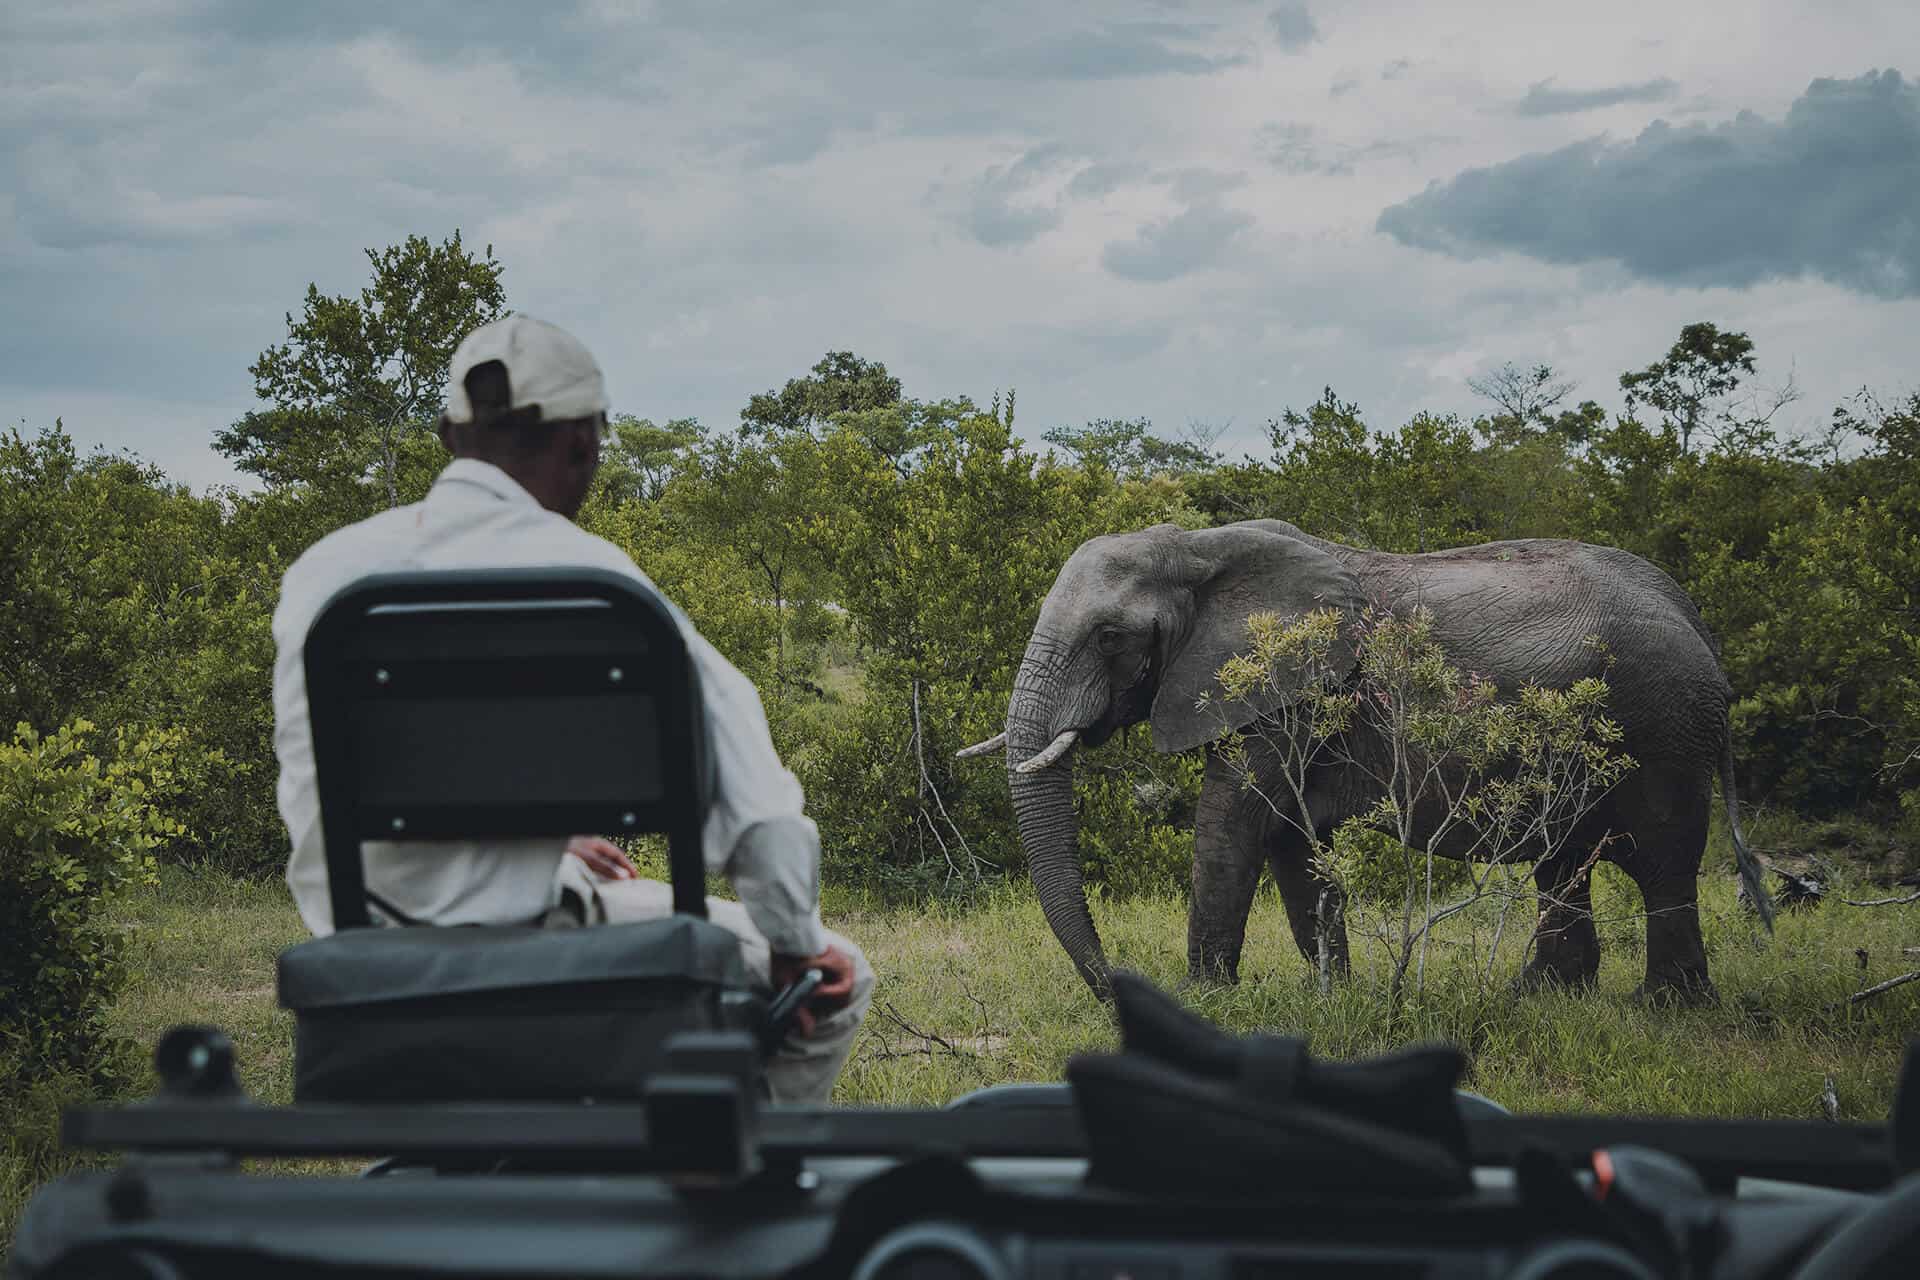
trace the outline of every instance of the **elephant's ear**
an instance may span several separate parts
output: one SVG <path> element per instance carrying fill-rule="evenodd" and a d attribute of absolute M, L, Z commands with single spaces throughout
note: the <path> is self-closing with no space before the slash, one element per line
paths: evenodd
<path fill-rule="evenodd" d="M 1153 743 L 1162 752 L 1184 751 L 1246 725 L 1284 702 L 1285 690 L 1265 690 L 1257 696 L 1227 704 L 1216 673 L 1233 655 L 1250 650 L 1249 617 L 1268 610 L 1291 622 L 1319 608 L 1338 608 L 1346 619 L 1357 618 L 1363 600 L 1357 579 L 1331 555 L 1304 541 L 1262 529 L 1240 526 L 1197 531 L 1184 535 L 1191 565 L 1194 612 L 1184 636 L 1170 655 L 1150 714 Z M 1343 624 L 1333 657 L 1338 670 L 1348 672 L 1355 663 L 1351 626 Z M 1197 705 L 1203 693 L 1210 697 L 1204 710 Z"/>

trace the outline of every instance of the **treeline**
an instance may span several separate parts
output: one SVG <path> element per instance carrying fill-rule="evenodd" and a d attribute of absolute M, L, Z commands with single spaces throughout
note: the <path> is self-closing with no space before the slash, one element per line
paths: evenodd
<path fill-rule="evenodd" d="M 1837 409 L 1819 439 L 1791 438 L 1776 425 L 1788 396 L 1757 394 L 1756 353 L 1745 335 L 1694 324 L 1648 366 L 1620 376 L 1627 409 L 1612 416 L 1545 367 L 1509 367 L 1475 385 L 1487 402 L 1479 417 L 1429 414 L 1383 429 L 1335 392 L 1271 422 L 1266 455 L 1227 459 L 1203 432 L 1169 440 L 1144 421 L 1105 420 L 1020 441 L 1013 395 L 919 399 L 877 362 L 843 351 L 746 402 L 735 427 L 617 417 L 583 525 L 621 545 L 761 687 L 781 749 L 805 785 L 834 877 L 916 888 L 957 885 L 1020 865 L 1004 776 L 996 760 L 955 761 L 955 749 L 995 734 L 1037 605 L 1066 556 L 1086 537 L 1168 521 L 1191 527 L 1272 516 L 1351 544 L 1411 553 L 1495 538 L 1572 537 L 1624 547 L 1661 564 L 1692 594 L 1725 647 L 1741 781 L 1748 799 L 1810 815 L 1871 811 L 1890 817 L 1920 794 L 1920 396 L 1886 405 L 1864 391 Z M 165 775 L 151 782 L 153 804 L 182 829 L 157 841 L 157 856 L 261 875 L 278 874 L 288 846 L 274 807 L 270 623 L 281 572 L 326 531 L 424 494 L 446 457 L 432 429 L 447 361 L 461 333 L 507 307 L 500 263 L 455 238 L 370 251 L 371 283 L 356 297 L 309 296 L 253 367 L 262 407 L 215 433 L 212 445 L 262 485 L 196 494 L 130 457 L 79 453 L 62 426 L 0 442 L 0 721 L 44 736 L 81 720 L 114 732 L 167 734 Z M 1117 890 L 1184 879 L 1198 762 L 1154 756 L 1141 734 L 1088 753 L 1080 772 L 1081 834 L 1092 879 Z M 11 849 L 6 878 L 20 884 L 30 858 Z"/>

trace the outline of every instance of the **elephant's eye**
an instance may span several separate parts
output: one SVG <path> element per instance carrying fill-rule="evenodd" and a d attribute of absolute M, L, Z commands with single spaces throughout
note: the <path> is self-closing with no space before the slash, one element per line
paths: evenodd
<path fill-rule="evenodd" d="M 1097 642 L 1102 653 L 1111 654 L 1118 652 L 1125 644 L 1125 635 L 1119 628 L 1111 627 L 1102 627 L 1098 633 Z"/>

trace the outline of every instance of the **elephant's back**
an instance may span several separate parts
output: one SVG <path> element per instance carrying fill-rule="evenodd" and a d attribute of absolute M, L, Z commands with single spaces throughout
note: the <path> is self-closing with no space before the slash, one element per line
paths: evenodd
<path fill-rule="evenodd" d="M 1350 562 L 1368 598 L 1402 613 L 1418 603 L 1432 610 L 1435 634 L 1456 666 L 1489 675 L 1506 689 L 1528 680 L 1559 688 L 1583 677 L 1605 674 L 1613 688 L 1610 704 L 1633 738 L 1637 721 L 1681 719 L 1722 723 L 1730 691 L 1718 661 L 1718 647 L 1691 599 L 1670 576 L 1650 562 L 1621 549 L 1568 540 L 1531 539 L 1488 543 L 1414 555 L 1355 554 Z M 1713 745 L 1703 739 L 1688 749 Z"/>

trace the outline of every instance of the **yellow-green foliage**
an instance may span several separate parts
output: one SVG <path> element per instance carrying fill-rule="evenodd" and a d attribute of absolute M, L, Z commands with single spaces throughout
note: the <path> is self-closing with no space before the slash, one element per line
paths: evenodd
<path fill-rule="evenodd" d="M 182 833 L 179 823 L 156 807 L 153 799 L 173 787 L 172 760 L 181 733 L 113 734 L 103 758 L 90 747 L 94 726 L 79 720 L 44 738 L 23 723 L 0 749 L 0 1091 L 35 1078 L 69 1071 L 111 1079 L 116 1064 L 105 1028 L 106 1013 L 123 980 L 122 937 L 105 914 L 113 896 L 130 883 L 152 877 L 155 846 Z"/>

